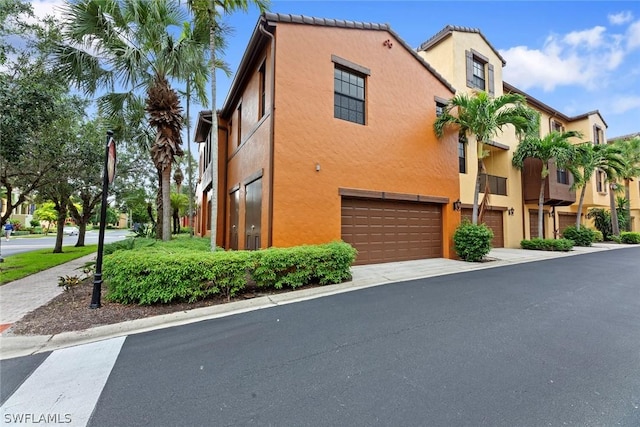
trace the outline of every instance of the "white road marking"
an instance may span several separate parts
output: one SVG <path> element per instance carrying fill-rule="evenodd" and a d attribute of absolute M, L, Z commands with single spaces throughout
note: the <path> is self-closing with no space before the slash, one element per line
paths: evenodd
<path fill-rule="evenodd" d="M 0 424 L 5 425 L 35 426 L 50 425 L 86 426 L 115 363 L 126 337 L 119 337 L 111 339 L 55 351 L 50 355 L 0 408 Z"/>

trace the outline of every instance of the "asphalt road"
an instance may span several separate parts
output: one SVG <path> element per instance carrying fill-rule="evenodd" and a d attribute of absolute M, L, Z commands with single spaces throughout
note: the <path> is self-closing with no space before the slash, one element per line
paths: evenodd
<path fill-rule="evenodd" d="M 17 253 L 26 252 L 42 249 L 54 248 L 56 236 L 50 233 L 48 236 L 36 237 L 32 237 L 12 236 L 8 242 L 3 237 L 0 246 L 0 254 L 4 257 Z M 127 235 L 131 233 L 129 230 L 105 230 L 105 243 L 109 243 L 113 241 L 124 239 Z M 85 244 L 97 244 L 99 234 L 98 230 L 91 230 L 86 232 L 85 239 Z M 63 238 L 63 246 L 72 246 L 76 244 L 78 236 L 69 236 L 65 235 Z"/>
<path fill-rule="evenodd" d="M 56 368 L 35 369 L 57 355 L 57 365 L 68 363 L 73 373 L 77 362 L 95 358 L 96 386 L 102 393 L 84 409 L 89 426 L 216 426 L 239 425 L 320 426 L 639 426 L 640 418 L 640 248 L 629 248 L 392 284 L 127 337 L 103 342 L 81 354 L 53 352 L 43 363 L 40 355 L 1 362 L 0 367 L 18 372 L 7 379 L 16 383 L 34 369 L 41 376 Z M 25 393 L 25 399 L 36 399 L 33 392 L 45 382 L 39 376 Z M 98 381 L 98 372 L 106 364 L 114 367 Z M 65 374 L 50 372 L 60 388 Z M 83 346 L 59 351 L 83 351 Z"/>

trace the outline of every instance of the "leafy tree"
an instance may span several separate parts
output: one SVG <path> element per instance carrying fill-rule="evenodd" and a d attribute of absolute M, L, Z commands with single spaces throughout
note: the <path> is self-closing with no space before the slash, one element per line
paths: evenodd
<path fill-rule="evenodd" d="M 572 190 L 581 189 L 580 193 L 576 218 L 576 229 L 580 231 L 582 213 L 587 184 L 590 183 L 593 176 L 596 170 L 601 170 L 605 172 L 607 176 L 616 175 L 620 169 L 622 160 L 620 156 L 620 151 L 612 145 L 606 144 L 601 144 L 595 145 L 589 141 L 575 146 L 576 150 L 575 156 L 573 160 L 568 166 L 574 178 L 574 182 L 572 185 Z"/>
<path fill-rule="evenodd" d="M 103 174 L 105 134 L 98 120 L 81 123 L 78 136 L 72 146 L 68 147 L 68 155 L 82 160 L 82 167 L 74 169 L 74 176 L 69 177 L 69 182 L 72 186 L 72 201 L 79 200 L 79 204 L 69 203 L 69 213 L 79 228 L 78 238 L 75 247 L 84 247 L 86 228 L 90 220 L 102 198 L 102 182 Z"/>
<path fill-rule="evenodd" d="M 575 147 L 569 142 L 569 138 L 582 136 L 579 132 L 572 131 L 562 132 L 553 131 L 542 138 L 530 136 L 521 141 L 514 153 L 512 160 L 513 165 L 522 171 L 525 159 L 530 158 L 538 159 L 542 162 L 541 179 L 538 206 L 538 237 L 543 239 L 543 218 L 544 192 L 549 173 L 549 166 L 552 159 L 558 168 L 566 168 L 575 157 Z"/>
<path fill-rule="evenodd" d="M 216 112 L 216 54 L 219 44 L 223 40 L 221 34 L 224 27 L 221 22 L 221 17 L 238 11 L 247 11 L 252 3 L 262 12 L 266 11 L 269 6 L 269 0 L 186 0 L 195 17 L 196 28 L 208 28 L 209 32 L 210 73 L 211 83 L 211 103 L 212 121 L 210 135 L 211 148 L 210 150 L 211 156 L 209 164 L 212 179 L 211 204 L 211 250 L 216 251 L 217 221 L 217 212 L 218 208 L 217 193 L 218 184 L 217 180 L 218 174 L 217 166 L 218 162 L 218 124 Z"/>
<path fill-rule="evenodd" d="M 472 216 L 472 224 L 478 224 L 478 212 L 481 174 L 486 173 L 483 158 L 487 155 L 483 145 L 487 143 L 507 126 L 513 126 L 519 136 L 537 131 L 539 118 L 538 114 L 526 106 L 524 97 L 517 94 L 506 94 L 495 98 L 491 97 L 484 91 L 475 93 L 472 97 L 466 94 L 460 94 L 453 97 L 446 106 L 442 115 L 437 118 L 434 124 L 434 131 L 439 138 L 443 136 L 447 128 L 453 128 L 467 137 L 474 136 L 476 140 L 478 163 L 475 185 Z M 458 114 L 453 114 L 456 109 Z"/>
<path fill-rule="evenodd" d="M 180 214 L 184 214 L 185 210 L 188 208 L 189 200 L 187 195 L 174 192 L 171 195 L 172 214 L 173 220 L 173 233 L 177 235 L 180 231 Z"/>
<path fill-rule="evenodd" d="M 203 58 L 204 44 L 195 39 L 176 39 L 174 28 L 180 29 L 186 19 L 186 14 L 177 2 L 168 0 L 145 2 L 134 0 L 89 0 L 82 2 L 66 2 L 63 10 L 66 17 L 62 30 L 64 42 L 57 45 L 56 52 L 60 73 L 90 94 L 95 94 L 98 89 L 106 89 L 112 91 L 99 98 L 99 106 L 107 115 L 116 116 L 122 111 L 139 109 L 141 100 L 140 91 L 145 93 L 144 102 L 149 124 L 155 131 L 155 139 L 149 151 L 158 172 L 161 207 L 158 217 L 162 219 L 162 227 L 158 228 L 159 236 L 164 240 L 170 239 L 170 188 L 171 166 L 175 157 L 182 155 L 181 141 L 182 111 L 177 93 L 171 86 L 170 79 L 184 80 L 190 74 L 206 75 L 207 70 Z M 205 91 L 204 86 L 194 88 L 202 98 L 206 99 Z M 121 85 L 127 91 L 119 93 L 113 91 L 115 85 Z M 205 78 L 193 80 L 200 82 Z"/>
<path fill-rule="evenodd" d="M 45 235 L 47 235 L 50 229 L 52 223 L 55 223 L 57 219 L 57 214 L 54 203 L 50 202 L 45 202 L 38 207 L 34 212 L 34 218 L 40 221 L 46 221 L 47 225 L 44 231 Z"/>
<path fill-rule="evenodd" d="M 640 137 L 636 137 L 632 139 L 617 140 L 613 145 L 619 149 L 621 154 L 622 165 L 618 171 L 617 169 L 617 175 L 624 183 L 625 200 L 630 201 L 630 183 L 635 178 L 640 178 Z M 626 203 L 623 207 L 626 218 L 630 218 L 630 204 Z M 625 228 L 626 231 L 630 231 L 631 222 L 627 221 Z"/>

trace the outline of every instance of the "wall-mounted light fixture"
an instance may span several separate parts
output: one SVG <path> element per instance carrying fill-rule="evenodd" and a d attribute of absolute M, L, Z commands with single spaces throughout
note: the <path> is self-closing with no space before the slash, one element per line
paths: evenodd
<path fill-rule="evenodd" d="M 319 163 L 316 163 L 315 168 L 315 169 L 318 173 L 321 169 L 321 167 Z"/>
<path fill-rule="evenodd" d="M 507 212 L 509 216 L 513 216 L 515 211 L 513 207 L 512 207 L 508 209 Z"/>
<path fill-rule="evenodd" d="M 452 206 L 454 211 L 459 211 L 461 210 L 461 206 L 462 204 L 460 200 L 458 198 L 457 200 L 453 202 Z"/>

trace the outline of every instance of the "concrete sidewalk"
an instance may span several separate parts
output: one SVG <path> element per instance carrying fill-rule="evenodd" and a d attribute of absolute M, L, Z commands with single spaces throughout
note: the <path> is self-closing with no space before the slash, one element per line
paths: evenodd
<path fill-rule="evenodd" d="M 634 247 L 630 245 L 597 243 L 590 247 L 577 247 L 569 252 L 555 252 L 502 248 L 492 249 L 487 258 L 489 262 L 473 263 L 441 258 L 358 266 L 352 267 L 352 280 L 344 283 L 266 296 L 224 304 L 93 328 L 86 330 L 46 336 L 13 336 L 8 329 L 0 335 L 0 359 L 22 356 L 114 337 L 180 325 L 326 296 L 390 283 L 463 272 L 583 254 L 601 251 Z M 31 311 L 47 303 L 63 290 L 57 286 L 58 276 L 82 274 L 78 268 L 96 257 L 92 254 L 0 287 L 0 324 L 5 325 L 5 329 Z"/>

